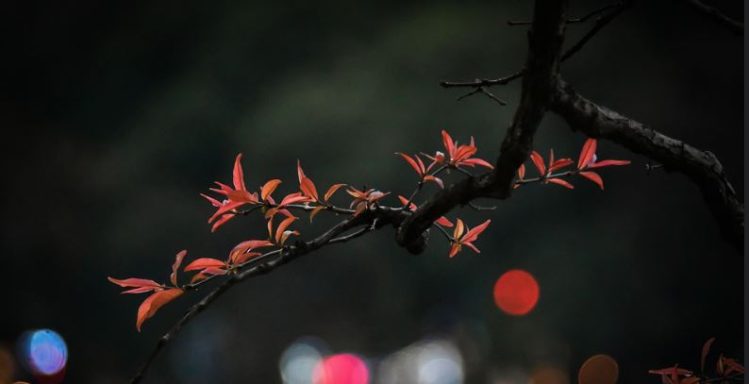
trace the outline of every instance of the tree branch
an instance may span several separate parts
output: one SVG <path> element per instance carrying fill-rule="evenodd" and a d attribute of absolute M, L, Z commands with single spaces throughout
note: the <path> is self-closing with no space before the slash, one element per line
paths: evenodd
<path fill-rule="evenodd" d="M 731 32 L 736 35 L 742 35 L 744 30 L 743 23 L 735 20 L 729 17 L 716 8 L 706 4 L 698 0 L 683 0 L 685 2 L 704 15 L 710 18 L 719 24 L 727 28 Z"/>
<path fill-rule="evenodd" d="M 569 19 L 565 20 L 565 24 L 583 22 L 596 15 L 609 11 L 609 13 L 595 19 L 593 27 L 577 42 L 563 53 L 560 61 L 564 62 L 580 51 L 595 35 L 625 10 L 632 6 L 632 0 L 626 0 L 620 3 L 610 4 L 595 10 L 585 16 L 575 19 Z M 443 81 L 439 83 L 443 88 L 466 87 L 472 87 L 476 89 L 458 98 L 460 100 L 477 93 L 481 92 L 492 98 L 497 99 L 485 88 L 497 85 L 505 85 L 517 79 L 522 78 L 525 73 L 525 69 L 507 76 L 495 79 L 476 79 L 473 81 L 460 81 L 456 82 L 448 81 Z M 517 22 L 510 25 L 521 25 Z M 503 105 L 507 104 L 499 102 Z"/>
<path fill-rule="evenodd" d="M 376 208 L 365 212 L 358 216 L 351 217 L 337 224 L 321 235 L 314 239 L 306 242 L 298 241 L 293 245 L 258 256 L 246 264 L 244 269 L 231 275 L 202 299 L 188 310 L 183 317 L 168 330 L 159 340 L 142 366 L 130 380 L 131 384 L 139 383 L 154 361 L 167 344 L 176 337 L 185 325 L 199 314 L 209 305 L 233 286 L 238 283 L 269 272 L 294 259 L 310 253 L 327 245 L 346 242 L 369 232 L 380 228 L 388 223 L 398 224 L 408 213 L 390 208 Z M 347 235 L 342 234 L 363 224 L 364 228 Z"/>
<path fill-rule="evenodd" d="M 457 205 L 464 205 L 478 197 L 508 198 L 512 190 L 512 184 L 516 170 L 528 157 L 532 149 L 533 137 L 551 99 L 553 88 L 556 83 L 560 54 L 566 21 L 564 15 L 566 10 L 567 0 L 537 0 L 534 7 L 533 23 L 529 32 L 529 50 L 525 65 L 521 98 L 512 123 L 502 143 L 500 155 L 492 172 L 476 177 L 469 177 L 439 192 L 425 204 L 415 211 L 413 215 L 405 219 L 397 232 L 397 242 L 415 254 L 421 252 L 425 248 L 423 234 L 436 219 Z"/>
<path fill-rule="evenodd" d="M 717 220 L 723 235 L 737 250 L 743 250 L 744 230 L 744 213 L 743 204 L 738 200 L 735 190 L 727 179 L 722 165 L 713 153 L 695 148 L 679 140 L 666 136 L 639 122 L 621 115 L 614 111 L 596 104 L 580 95 L 569 85 L 560 80 L 556 88 L 554 100 L 551 105 L 551 110 L 564 118 L 573 130 L 579 130 L 589 136 L 607 139 L 623 146 L 636 153 L 642 154 L 662 164 L 664 169 L 684 173 L 699 187 L 708 206 Z"/>

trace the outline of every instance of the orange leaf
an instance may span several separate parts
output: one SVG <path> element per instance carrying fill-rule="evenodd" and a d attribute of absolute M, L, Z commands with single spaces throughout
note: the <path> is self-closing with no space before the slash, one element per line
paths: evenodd
<path fill-rule="evenodd" d="M 246 189 L 243 171 L 241 163 L 242 154 L 240 153 L 236 156 L 235 160 L 233 172 L 233 179 L 234 189 L 239 190 L 245 191 Z"/>
<path fill-rule="evenodd" d="M 568 182 L 562 179 L 556 178 L 549 178 L 551 179 L 547 179 L 547 182 L 563 186 L 569 189 L 574 189 L 574 186 Z"/>
<path fill-rule="evenodd" d="M 588 138 L 584 144 L 579 157 L 578 162 L 578 169 L 582 169 L 588 166 L 594 156 L 596 152 L 597 144 L 597 140 L 593 138 Z"/>
<path fill-rule="evenodd" d="M 455 227 L 453 233 L 453 238 L 457 241 L 462 236 L 465 229 L 465 225 L 461 219 L 457 219 Z"/>
<path fill-rule="evenodd" d="M 546 166 L 543 157 L 535 150 L 531 152 L 530 157 L 533 163 L 537 169 L 540 175 L 543 176 L 546 174 Z"/>
<path fill-rule="evenodd" d="M 139 307 L 136 322 L 136 327 L 139 333 L 143 322 L 147 319 L 152 317 L 161 307 L 182 295 L 183 290 L 178 288 L 173 288 L 167 290 L 156 292 L 145 299 Z"/>
<path fill-rule="evenodd" d="M 281 244 L 282 242 L 282 237 L 287 228 L 298 218 L 295 217 L 289 217 L 285 219 L 278 225 L 278 226 L 276 230 L 275 239 L 277 244 Z"/>
<path fill-rule="evenodd" d="M 212 258 L 199 258 L 188 264 L 184 269 L 184 271 L 188 271 L 201 270 L 208 268 L 224 268 L 228 265 L 223 261 Z"/>
<path fill-rule="evenodd" d="M 601 190 L 604 190 L 604 184 L 602 179 L 600 175 L 594 172 L 586 171 L 582 172 L 580 172 L 580 175 L 590 180 L 599 186 Z"/>
<path fill-rule="evenodd" d="M 251 251 L 251 250 L 273 246 L 273 243 L 267 240 L 248 240 L 240 243 L 235 246 L 229 254 L 229 258 L 233 264 L 240 264 L 241 262 L 237 260 L 243 257 L 242 255 L 247 253 Z"/>
<path fill-rule="evenodd" d="M 518 169 L 517 172 L 518 177 L 520 180 L 524 179 L 526 171 L 525 165 L 523 164 L 521 164 Z"/>
<path fill-rule="evenodd" d="M 268 196 L 270 196 L 275 190 L 282 181 L 278 179 L 274 179 L 267 181 L 261 188 L 261 199 L 263 200 L 267 200 Z"/>
<path fill-rule="evenodd" d="M 347 184 L 334 184 L 328 189 L 324 196 L 324 200 L 327 201 L 331 198 L 334 193 L 340 188 L 346 185 Z"/>
<path fill-rule="evenodd" d="M 297 164 L 298 180 L 301 185 L 302 180 L 306 177 L 306 176 L 303 171 L 300 164 L 300 160 L 298 160 Z"/>
<path fill-rule="evenodd" d="M 174 286 L 178 286 L 177 277 L 177 272 L 179 269 L 181 265 L 183 260 L 187 253 L 187 250 L 182 250 L 176 254 L 175 261 L 172 266 L 172 272 L 170 276 L 170 280 Z"/>
<path fill-rule="evenodd" d="M 315 186 L 311 179 L 304 177 L 300 184 L 300 188 L 303 194 L 308 197 L 313 199 L 315 201 L 319 200 L 317 191 Z"/>
<path fill-rule="evenodd" d="M 323 211 L 326 207 L 321 205 L 321 206 L 314 207 L 310 213 L 309 218 L 310 222 L 312 222 L 314 218 L 319 212 Z"/>
<path fill-rule="evenodd" d="M 704 370 L 706 358 L 714 341 L 715 341 L 715 337 L 711 337 L 704 343 L 702 348 L 701 355 L 701 360 L 700 371 L 704 373 Z"/>

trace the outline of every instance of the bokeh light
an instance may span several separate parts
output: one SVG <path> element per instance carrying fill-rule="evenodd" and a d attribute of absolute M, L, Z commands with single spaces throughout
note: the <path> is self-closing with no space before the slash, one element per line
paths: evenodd
<path fill-rule="evenodd" d="M 62 337 L 56 332 L 49 329 L 41 329 L 25 333 L 21 338 L 20 345 L 22 356 L 27 367 L 34 375 L 41 376 L 56 376 L 62 373 L 66 366 L 68 356 L 68 352 L 66 344 Z"/>
<path fill-rule="evenodd" d="M 496 305 L 503 311 L 508 314 L 516 316 L 520 316 L 528 314 L 536 305 L 539 298 L 539 286 L 535 278 L 529 273 L 522 270 L 516 269 L 505 272 L 495 283 L 493 292 Z"/>
<path fill-rule="evenodd" d="M 582 365 L 578 374 L 578 384 L 613 384 L 617 383 L 619 370 L 617 362 L 610 356 L 603 354 L 600 354 L 589 357 Z"/>
<path fill-rule="evenodd" d="M 12 355 L 6 348 L 0 347 L 0 384 L 6 384 L 11 383 L 13 377 L 15 373 L 15 363 Z"/>
<path fill-rule="evenodd" d="M 309 338 L 304 338 L 295 342 L 288 347 L 281 356 L 280 365 L 281 377 L 284 384 L 313 384 L 315 369 L 320 361 L 322 360 L 321 343 L 315 339 Z"/>
<path fill-rule="evenodd" d="M 385 384 L 404 384 L 408 383 L 431 384 L 459 384 L 464 382 L 464 362 L 460 351 L 451 340 L 435 339 L 434 340 L 422 341 L 408 346 L 394 353 L 386 358 L 380 363 L 377 373 L 377 382 Z"/>
<path fill-rule="evenodd" d="M 356 355 L 346 353 L 344 354 L 338 354 L 326 357 L 317 364 L 314 370 L 313 379 L 313 384 L 368 384 L 370 379 L 369 369 L 364 361 Z"/>
<path fill-rule="evenodd" d="M 529 382 L 529 384 L 569 384 L 568 376 L 566 372 L 558 368 L 550 366 L 543 366 L 534 370 L 531 375 Z"/>

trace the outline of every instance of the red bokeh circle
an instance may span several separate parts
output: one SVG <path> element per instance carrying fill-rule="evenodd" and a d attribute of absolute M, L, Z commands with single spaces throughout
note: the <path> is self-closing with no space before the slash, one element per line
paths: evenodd
<path fill-rule="evenodd" d="M 313 379 L 314 384 L 369 384 L 369 371 L 365 362 L 358 356 L 346 353 L 344 354 L 338 354 L 326 357 L 317 364 L 314 370 Z"/>
<path fill-rule="evenodd" d="M 501 310 L 510 315 L 519 316 L 525 315 L 532 311 L 538 302 L 540 289 L 536 279 L 529 273 L 523 270 L 517 269 L 505 272 L 495 283 L 493 292 L 495 303 Z"/>

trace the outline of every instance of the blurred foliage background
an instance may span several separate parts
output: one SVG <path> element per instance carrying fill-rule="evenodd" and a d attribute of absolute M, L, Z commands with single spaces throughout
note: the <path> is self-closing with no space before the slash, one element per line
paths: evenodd
<path fill-rule="evenodd" d="M 198 196 L 215 180 L 229 180 L 233 155 L 243 151 L 247 182 L 254 188 L 273 176 L 285 179 L 281 192 L 294 188 L 297 157 L 319 187 L 335 182 L 374 186 L 395 193 L 410 192 L 414 174 L 393 152 L 431 152 L 439 147 L 439 130 L 446 129 L 462 142 L 475 135 L 481 157 L 493 160 L 519 97 L 519 83 L 492 90 L 511 104 L 505 108 L 480 95 L 456 103 L 461 91 L 441 90 L 437 81 L 501 76 L 521 68 L 526 52 L 525 27 L 507 27 L 504 21 L 530 18 L 529 1 L 305 2 L 162 1 L 142 2 L 84 0 L 73 2 L 18 2 L 0 15 L 8 48 L 1 64 L 0 117 L 4 171 L 1 292 L 5 304 L 0 329 L 0 347 L 12 351 L 23 330 L 53 328 L 66 339 L 70 353 L 66 382 L 116 383 L 131 375 L 166 329 L 200 294 L 191 294 L 166 307 L 137 334 L 134 325 L 139 298 L 121 296 L 106 276 L 167 279 L 174 253 L 186 247 L 192 256 L 221 257 L 239 240 L 265 233 L 260 217 L 233 220 L 213 236 L 205 220 L 214 210 Z M 195 320 L 158 360 L 147 383 L 280 382 L 279 360 L 286 347 L 305 335 L 323 340 L 330 352 L 355 352 L 374 366 L 405 346 L 435 338 L 450 340 L 461 351 L 465 382 L 522 382 L 539 366 L 552 366 L 568 373 L 571 383 L 580 364 L 591 354 L 607 353 L 620 362 L 620 383 L 658 381 L 646 371 L 675 364 L 696 368 L 701 344 L 716 335 L 715 348 L 741 358 L 743 334 L 743 258 L 723 242 L 697 188 L 681 175 L 645 170 L 646 159 L 603 141 L 601 157 L 633 159 L 630 167 L 603 170 L 606 192 L 581 179 L 573 192 L 552 185 L 524 188 L 492 212 L 459 211 L 470 224 L 489 216 L 494 222 L 477 243 L 483 252 L 447 259 L 447 244 L 435 237 L 425 253 L 414 257 L 395 245 L 391 229 L 305 257 L 273 273 L 238 286 Z M 738 192 L 743 195 L 743 42 L 680 2 L 638 2 L 562 67 L 564 76 L 589 98 L 718 155 Z M 515 267 L 534 273 L 542 289 L 538 307 L 526 317 L 509 317 L 494 307 L 491 288 L 500 274 Z M 585 139 L 548 114 L 536 138 L 537 149 L 574 157 Z M 594 1 L 572 1 L 571 14 L 581 15 L 601 4 Z M 732 16 L 742 13 L 741 1 L 712 1 Z M 568 43 L 587 30 L 585 24 L 569 26 Z M 314 227 L 302 226 L 303 236 L 311 236 L 332 219 L 323 219 Z"/>

